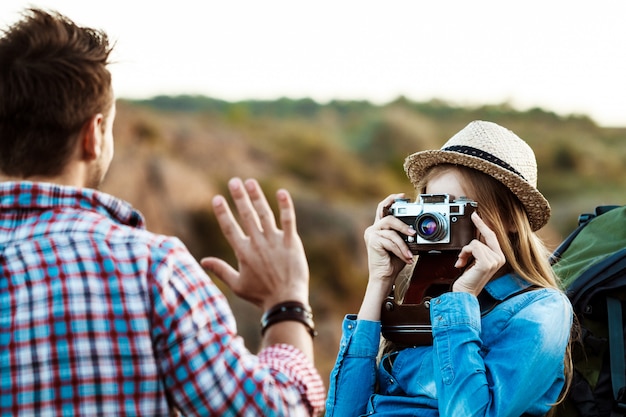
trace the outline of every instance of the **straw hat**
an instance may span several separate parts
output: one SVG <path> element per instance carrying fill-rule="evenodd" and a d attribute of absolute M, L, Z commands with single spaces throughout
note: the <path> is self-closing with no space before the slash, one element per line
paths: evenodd
<path fill-rule="evenodd" d="M 478 121 L 473 121 L 447 141 L 440 150 L 429 150 L 415 153 L 407 157 L 403 167 L 411 181 L 415 186 L 427 170 L 436 165 L 447 163 L 465 166 L 479 170 L 498 180 L 506 186 L 517 196 L 524 206 L 532 228 L 536 231 L 545 225 L 548 221 L 551 211 L 549 203 L 537 189 L 537 167 L 534 153 L 528 144 L 511 131 L 492 122 Z"/>

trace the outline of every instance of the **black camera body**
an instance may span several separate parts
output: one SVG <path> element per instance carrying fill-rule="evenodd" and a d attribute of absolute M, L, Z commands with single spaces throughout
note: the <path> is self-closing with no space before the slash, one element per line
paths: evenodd
<path fill-rule="evenodd" d="M 448 194 L 419 194 L 419 201 L 413 203 L 406 199 L 397 199 L 389 209 L 389 214 L 393 215 L 412 227 L 417 233 L 412 236 L 401 234 L 412 253 L 416 254 L 433 251 L 458 251 L 476 237 L 476 228 L 470 217 L 477 208 L 477 203 L 470 199 L 463 197 L 451 202 Z"/>

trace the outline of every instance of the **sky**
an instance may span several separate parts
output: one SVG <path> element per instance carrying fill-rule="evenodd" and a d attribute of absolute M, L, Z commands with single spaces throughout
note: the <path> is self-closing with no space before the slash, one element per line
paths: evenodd
<path fill-rule="evenodd" d="M 445 100 L 452 104 L 469 106 L 508 103 L 520 110 L 538 107 L 561 114 L 582 114 L 590 116 L 600 125 L 626 127 L 626 2 L 622 0 L 516 0 L 318 0 L 314 1 L 280 0 L 31 0 L 1 0 L 0 5 L 0 25 L 4 28 L 16 21 L 25 7 L 33 6 L 60 11 L 79 24 L 105 30 L 116 44 L 111 69 L 115 91 L 119 98 L 148 98 L 158 95 L 199 94 L 229 101 L 309 97 L 321 103 L 331 100 L 368 100 L 381 105 L 402 95 L 414 101 Z"/>

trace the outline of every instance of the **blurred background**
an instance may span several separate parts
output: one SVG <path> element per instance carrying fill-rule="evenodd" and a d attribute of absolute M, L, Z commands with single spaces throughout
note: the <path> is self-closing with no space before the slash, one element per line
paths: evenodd
<path fill-rule="evenodd" d="M 299 227 L 311 267 L 311 299 L 320 335 L 316 341 L 316 362 L 326 382 L 337 352 L 343 315 L 357 311 L 368 278 L 362 232 L 371 223 L 377 202 L 392 192 L 414 193 L 401 167 L 406 156 L 418 150 L 437 148 L 472 120 L 490 120 L 513 130 L 534 148 L 539 166 L 539 188 L 552 203 L 553 219 L 540 233 L 551 249 L 576 225 L 578 214 L 601 204 L 626 204 L 626 30 L 623 24 L 626 5 L 619 1 L 451 1 L 427 2 L 320 1 L 307 3 L 288 1 L 180 1 L 162 4 L 148 0 L 93 2 L 3 0 L 0 6 L 0 22 L 3 27 L 17 20 L 23 7 L 32 6 L 58 10 L 80 24 L 105 29 L 117 44 L 111 68 L 118 101 L 115 130 L 116 155 L 102 190 L 128 200 L 146 216 L 149 230 L 179 236 L 198 259 L 210 253 L 236 263 L 211 211 L 211 197 L 225 192 L 228 179 L 234 176 L 258 178 L 274 206 L 273 194 L 280 187 L 289 189 L 295 200 Z M 249 349 L 257 351 L 260 311 L 235 298 L 219 283 L 228 296 Z"/>

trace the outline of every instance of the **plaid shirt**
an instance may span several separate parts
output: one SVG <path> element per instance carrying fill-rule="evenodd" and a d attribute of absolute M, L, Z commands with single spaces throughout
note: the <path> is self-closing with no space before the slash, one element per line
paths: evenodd
<path fill-rule="evenodd" d="M 126 203 L 102 192 L 41 183 L 0 183 L 0 415 L 168 416 L 176 409 L 185 415 L 244 416 L 316 415 L 323 407 L 324 388 L 319 374 L 303 354 L 289 345 L 276 345 L 265 349 L 257 356 L 250 353 L 237 333 L 232 313 L 223 295 L 178 239 L 145 231 L 143 217 Z"/>

